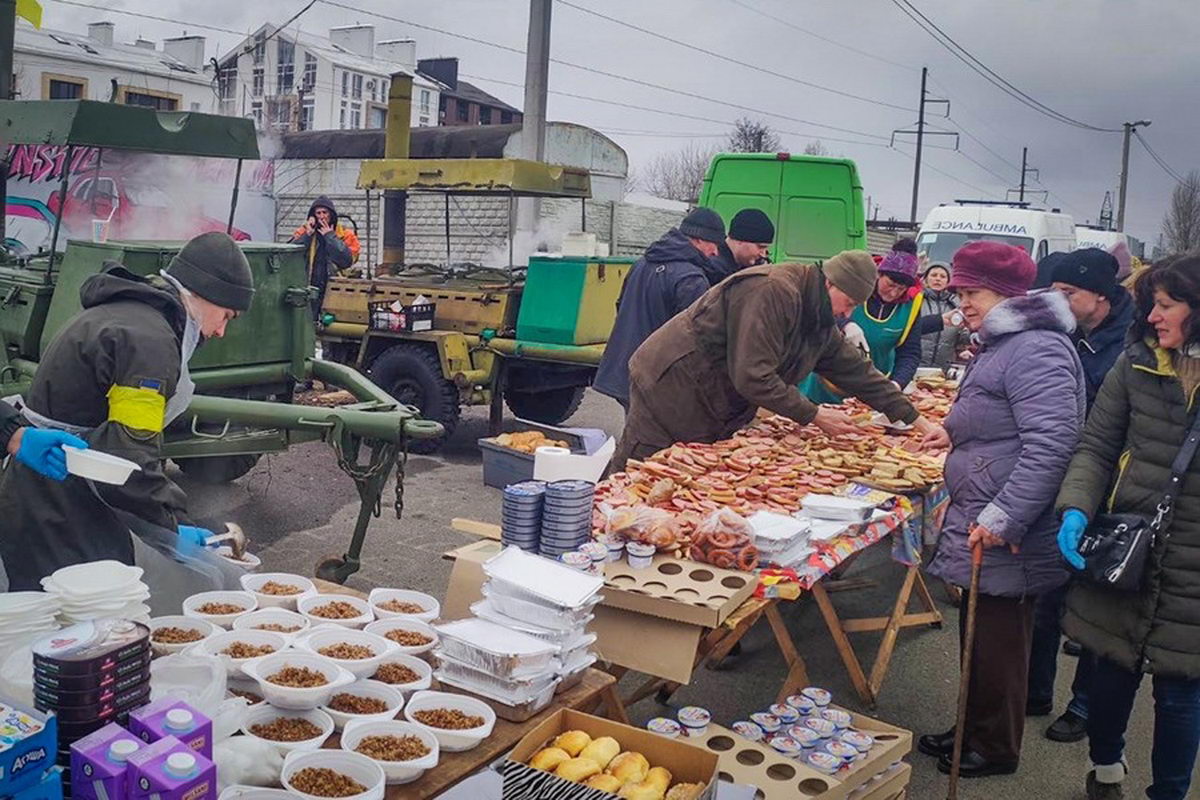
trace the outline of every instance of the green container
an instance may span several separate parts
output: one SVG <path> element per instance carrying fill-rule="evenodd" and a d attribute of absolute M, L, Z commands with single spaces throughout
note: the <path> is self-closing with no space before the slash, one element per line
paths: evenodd
<path fill-rule="evenodd" d="M 52 285 L 47 285 L 45 272 L 46 260 L 40 260 L 24 266 L 10 265 L 0 265 L 0 341 L 4 346 L 7 359 L 22 357 L 37 360 L 40 337 L 54 290 Z M 6 363 L 5 357 L 0 357 L 0 364 Z"/>
<path fill-rule="evenodd" d="M 312 357 L 314 350 L 314 330 L 307 302 L 297 303 L 293 299 L 308 286 L 303 251 L 300 246 L 260 242 L 238 242 L 250 263 L 256 289 L 251 308 L 229 324 L 224 338 L 205 341 L 189 364 L 193 372 L 222 368 L 304 360 Z M 136 274 L 151 275 L 165 269 L 183 242 L 112 241 L 100 243 L 71 240 L 66 250 L 41 341 L 43 351 L 62 326 L 81 310 L 79 298 L 80 287 L 87 278 L 101 270 L 105 261 L 117 261 Z"/>
<path fill-rule="evenodd" d="M 535 257 L 530 259 L 517 322 L 517 340 L 564 345 L 586 345 L 606 343 L 615 320 L 617 299 L 633 260 L 617 258 L 561 258 Z"/>

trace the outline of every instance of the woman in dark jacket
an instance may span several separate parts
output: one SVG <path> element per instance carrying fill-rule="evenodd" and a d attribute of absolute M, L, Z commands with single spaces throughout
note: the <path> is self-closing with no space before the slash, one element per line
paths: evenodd
<path fill-rule="evenodd" d="M 924 300 L 921 309 L 920 329 L 924 334 L 921 338 L 921 353 L 920 366 L 945 369 L 957 359 L 958 353 L 969 345 L 970 333 L 961 327 L 945 324 L 945 319 L 948 314 L 958 308 L 957 296 L 948 286 L 951 277 L 949 266 L 935 262 L 926 269 L 923 276 Z"/>
<path fill-rule="evenodd" d="M 1153 675 L 1155 726 L 1152 760 L 1153 782 L 1146 795 L 1154 800 L 1183 800 L 1188 794 L 1200 739 L 1200 461 L 1192 461 L 1162 535 L 1158 536 L 1139 592 L 1117 592 L 1081 581 L 1068 594 L 1063 630 L 1097 656 L 1087 726 L 1093 767 L 1087 777 L 1088 800 L 1122 799 L 1124 735 L 1133 703 L 1144 673 Z M 1084 565 L 1077 548 L 1088 519 L 1103 511 L 1138 514 L 1151 519 L 1168 483 L 1171 465 L 1194 419 L 1197 389 L 1200 385 L 1200 255 L 1169 257 L 1138 276 L 1135 292 L 1138 310 L 1127 346 L 1100 389 L 1055 506 L 1064 514 L 1058 542 L 1065 558 L 1078 569 Z"/>
<path fill-rule="evenodd" d="M 1085 413 L 1084 375 L 1070 335 L 1076 324 L 1065 297 L 1056 290 L 1025 294 L 1035 275 L 1035 265 L 1023 249 L 995 242 L 975 242 L 962 247 L 954 256 L 952 287 L 958 293 L 966 324 L 980 335 L 981 349 L 969 365 L 945 427 L 952 448 L 944 469 L 951 500 L 929 572 L 962 587 L 970 584 L 971 551 L 978 542 L 984 547 L 977 615 L 978 634 L 975 641 L 965 723 L 962 777 L 1012 773 L 1018 766 L 1026 706 L 1027 680 L 1036 596 L 1061 586 L 1067 576 L 1056 548 L 1053 502 L 1077 441 Z M 923 736 L 918 743 L 922 752 L 939 756 L 939 770 L 950 771 L 954 730 L 944 734 Z"/>

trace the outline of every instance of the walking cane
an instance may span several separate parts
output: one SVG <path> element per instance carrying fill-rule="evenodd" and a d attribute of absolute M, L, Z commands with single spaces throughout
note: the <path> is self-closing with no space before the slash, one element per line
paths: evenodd
<path fill-rule="evenodd" d="M 965 720 L 970 681 L 979 586 L 983 554 L 983 541 L 977 541 L 971 552 L 971 576 L 963 650 L 954 743 L 949 781 L 947 800 L 957 800 L 958 796 L 957 792 L 965 732 Z"/>

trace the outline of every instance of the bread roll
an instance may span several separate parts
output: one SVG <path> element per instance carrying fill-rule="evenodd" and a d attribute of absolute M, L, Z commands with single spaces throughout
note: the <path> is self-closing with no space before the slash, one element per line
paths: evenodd
<path fill-rule="evenodd" d="M 594 775 L 599 773 L 600 769 L 596 762 L 587 758 L 578 757 L 569 759 L 562 762 L 554 769 L 554 774 L 562 778 L 576 782 L 581 782 Z"/>
<path fill-rule="evenodd" d="M 571 730 L 563 733 L 556 737 L 552 745 L 554 747 L 562 749 L 572 757 L 577 757 L 580 753 L 591 741 L 590 735 L 583 731 L 577 730 Z"/>
<path fill-rule="evenodd" d="M 572 757 L 565 751 L 556 747 L 551 747 L 538 751 L 530 760 L 529 765 L 537 769 L 548 771 L 552 771 L 560 764 L 564 761 L 568 760 Z"/>
<path fill-rule="evenodd" d="M 601 771 L 606 767 L 620 751 L 620 744 L 611 737 L 600 737 L 593 740 L 579 752 L 579 757 L 590 759 L 600 766 Z"/>
<path fill-rule="evenodd" d="M 644 782 L 627 783 L 622 786 L 618 793 L 618 797 L 624 800 L 664 800 L 664 792 L 657 785 Z"/>
<path fill-rule="evenodd" d="M 626 751 L 619 754 L 610 761 L 606 768 L 607 772 L 620 779 L 622 783 L 631 782 L 640 782 L 644 780 L 649 769 L 649 764 L 646 758 L 640 753 Z"/>
<path fill-rule="evenodd" d="M 647 783 L 653 784 L 659 786 L 662 791 L 666 792 L 671 783 L 672 777 L 672 773 L 664 767 L 657 766 L 649 769 L 643 780 Z"/>
<path fill-rule="evenodd" d="M 614 794 L 618 792 L 622 785 L 622 781 L 612 775 L 601 773 L 590 777 L 584 783 L 585 786 Z"/>
<path fill-rule="evenodd" d="M 671 788 L 667 793 L 665 800 L 696 800 L 707 785 L 703 783 L 680 783 Z"/>

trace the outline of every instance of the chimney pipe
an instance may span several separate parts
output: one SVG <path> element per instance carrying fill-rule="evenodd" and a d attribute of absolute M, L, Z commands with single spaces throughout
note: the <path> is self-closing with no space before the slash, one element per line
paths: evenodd
<path fill-rule="evenodd" d="M 384 157 L 388 159 L 407 159 L 410 155 L 410 133 L 413 77 L 409 73 L 400 72 L 390 75 L 390 81 L 385 138 Z M 384 198 L 382 263 L 394 272 L 404 264 L 406 239 L 406 214 L 407 192 L 403 190 L 384 190 Z"/>
<path fill-rule="evenodd" d="M 114 31 L 115 27 L 113 22 L 102 21 L 88 24 L 87 29 L 89 38 L 94 40 L 105 46 L 112 46 L 114 41 Z"/>

